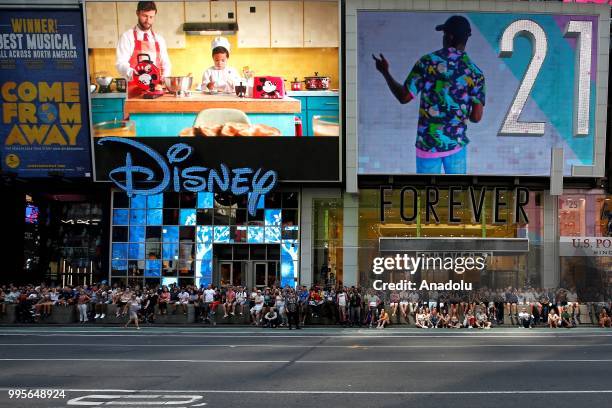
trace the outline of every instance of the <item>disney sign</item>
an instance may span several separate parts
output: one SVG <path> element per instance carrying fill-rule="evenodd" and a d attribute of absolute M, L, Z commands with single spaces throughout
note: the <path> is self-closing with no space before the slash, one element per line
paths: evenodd
<path fill-rule="evenodd" d="M 130 197 L 137 195 L 154 195 L 170 189 L 176 192 L 184 191 L 195 192 L 230 192 L 237 197 L 249 193 L 248 210 L 251 215 L 255 215 L 258 201 L 276 186 L 278 179 L 278 174 L 274 170 L 254 169 L 246 167 L 230 169 L 227 165 L 221 163 L 218 169 L 214 169 L 201 166 L 182 167 L 178 165 L 184 162 L 193 154 L 193 147 L 183 143 L 176 143 L 167 150 L 165 157 L 150 147 L 133 139 L 117 137 L 106 137 L 97 141 L 98 145 L 110 144 L 114 143 L 126 145 L 149 157 L 156 164 L 155 168 L 148 167 L 134 163 L 132 153 L 127 152 L 125 156 L 125 164 L 108 171 L 109 179 Z M 155 181 L 156 175 L 161 175 L 161 181 Z"/>

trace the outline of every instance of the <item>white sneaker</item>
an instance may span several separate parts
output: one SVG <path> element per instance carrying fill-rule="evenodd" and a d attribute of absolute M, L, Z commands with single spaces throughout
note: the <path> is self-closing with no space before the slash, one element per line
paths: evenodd
<path fill-rule="evenodd" d="M 94 319 L 96 319 L 100 317 L 100 314 L 96 314 L 94 317 Z"/>
<path fill-rule="evenodd" d="M 100 315 L 100 319 L 104 319 L 105 318 L 105 314 L 104 313 Z"/>

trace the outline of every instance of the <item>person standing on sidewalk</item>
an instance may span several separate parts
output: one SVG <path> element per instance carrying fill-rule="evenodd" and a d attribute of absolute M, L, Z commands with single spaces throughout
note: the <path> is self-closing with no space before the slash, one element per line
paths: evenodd
<path fill-rule="evenodd" d="M 87 312 L 88 304 L 91 299 L 85 292 L 83 289 L 80 289 L 79 294 L 77 301 L 78 308 L 79 314 L 79 319 L 80 323 L 85 323 L 88 321 Z"/>
<path fill-rule="evenodd" d="M 300 329 L 299 320 L 299 308 L 298 299 L 295 293 L 294 289 L 289 289 L 286 296 L 285 301 L 285 307 L 287 315 L 288 321 L 289 330 L 293 329 L 292 328 L 292 324 L 295 323 L 296 329 Z"/>

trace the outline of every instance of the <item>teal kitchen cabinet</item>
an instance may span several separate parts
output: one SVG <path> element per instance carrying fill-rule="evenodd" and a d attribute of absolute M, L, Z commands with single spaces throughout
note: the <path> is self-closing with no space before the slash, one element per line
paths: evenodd
<path fill-rule="evenodd" d="M 327 91 L 289 91 L 288 95 L 301 101 L 301 111 L 299 115 L 302 122 L 302 132 L 303 136 L 313 136 L 312 118 L 317 115 L 339 118 L 339 98 L 337 92 Z"/>
<path fill-rule="evenodd" d="M 103 94 L 91 94 L 91 102 L 92 122 L 94 125 L 101 122 L 117 120 L 122 120 L 124 116 L 124 104 L 126 97 L 126 93 L 107 93 Z"/>

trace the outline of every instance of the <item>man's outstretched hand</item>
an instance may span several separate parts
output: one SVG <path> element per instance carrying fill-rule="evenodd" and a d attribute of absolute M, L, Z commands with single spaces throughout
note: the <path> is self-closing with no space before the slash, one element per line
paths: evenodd
<path fill-rule="evenodd" d="M 381 57 L 377 58 L 373 53 L 372 56 L 375 61 L 376 67 L 376 68 L 379 72 L 384 73 L 382 74 L 388 73 L 389 68 L 389 64 L 387 60 L 385 58 L 382 53 L 378 55 Z"/>

